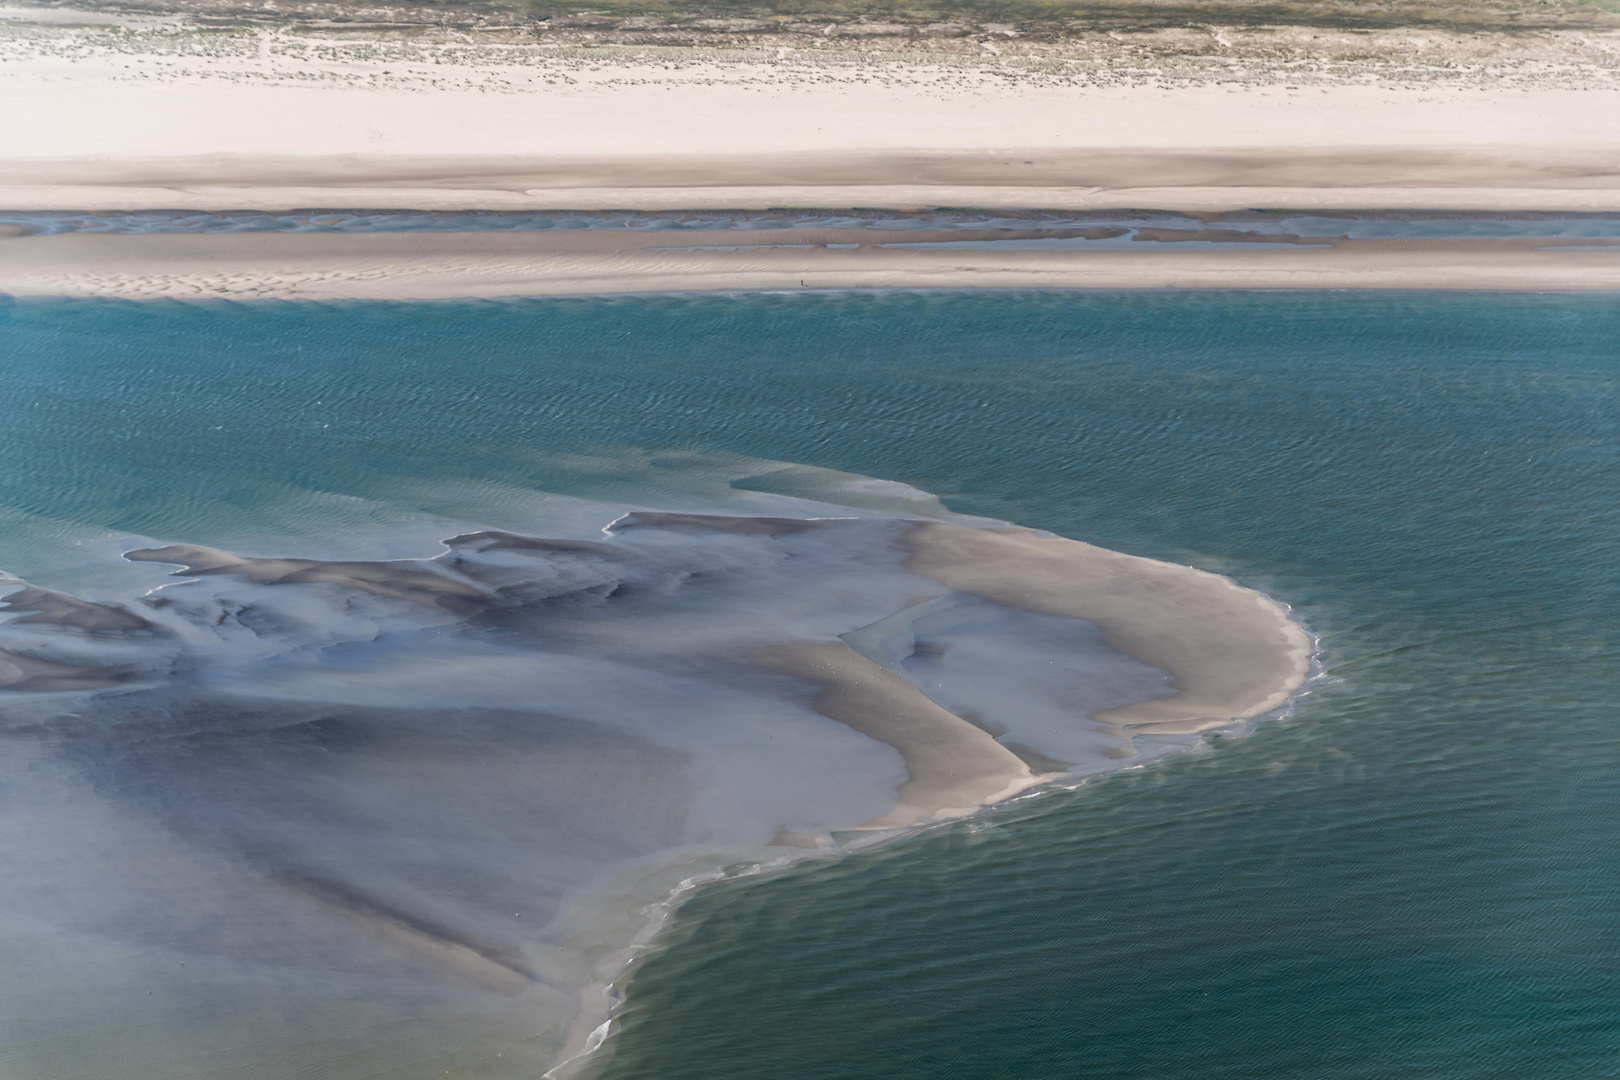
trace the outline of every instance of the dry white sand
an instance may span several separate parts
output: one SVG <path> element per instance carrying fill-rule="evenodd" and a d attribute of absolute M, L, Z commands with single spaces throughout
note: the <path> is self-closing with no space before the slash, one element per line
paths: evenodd
<path fill-rule="evenodd" d="M 1242 208 L 1620 212 L 1620 35 L 1605 32 L 1470 37 L 1429 32 L 1167 31 L 1123 45 L 1105 35 L 1059 47 L 989 40 L 941 54 L 584 47 L 575 39 L 499 45 L 243 30 L 205 34 L 170 24 L 60 25 L 42 20 L 0 23 L 0 90 L 8 131 L 0 150 L 0 210 L 377 208 L 672 211 L 711 208 L 954 207 L 1222 211 Z M 905 252 L 864 247 L 853 251 L 652 252 L 622 244 L 579 249 L 551 239 L 496 237 L 65 237 L 0 240 L 0 290 L 20 294 L 426 298 L 656 290 L 884 286 L 1025 286 L 1616 288 L 1615 254 L 1503 245 L 1364 243 L 1290 252 Z"/>
<path fill-rule="evenodd" d="M 1620 211 L 1620 91 L 1324 88 L 988 88 L 966 95 L 901 87 L 845 87 L 772 91 L 746 87 L 634 85 L 596 91 L 511 93 L 164 83 L 148 86 L 35 77 L 0 75 L 12 129 L 0 153 L 0 209 L 224 209 L 379 206 L 424 209 L 675 209 L 788 206 L 949 206 L 1219 210 L 1245 207 Z"/>
<path fill-rule="evenodd" d="M 1149 49 L 1102 35 L 1061 47 L 987 41 L 953 54 L 579 47 L 565 44 L 475 45 L 247 31 L 200 33 L 171 28 L 0 25 L 0 92 L 8 127 L 0 152 L 0 209 L 383 207 L 544 209 L 943 205 L 1214 210 L 1248 206 L 1620 210 L 1620 36 L 1611 32 L 1478 38 L 1414 33 L 1367 36 L 1210 30 Z"/>

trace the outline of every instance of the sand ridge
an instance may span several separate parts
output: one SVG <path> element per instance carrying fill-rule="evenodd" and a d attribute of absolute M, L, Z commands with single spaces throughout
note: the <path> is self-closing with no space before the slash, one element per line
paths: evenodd
<path fill-rule="evenodd" d="M 985 806 L 1002 802 L 1058 774 L 1036 775 L 1025 762 L 986 733 L 935 703 L 909 682 L 862 657 L 843 643 L 804 643 L 768 648 L 757 659 L 762 666 L 812 682 L 821 688 L 814 707 L 824 715 L 899 750 L 909 777 L 899 788 L 899 802 L 890 813 L 865 824 L 865 828 L 904 828 L 973 814 Z"/>

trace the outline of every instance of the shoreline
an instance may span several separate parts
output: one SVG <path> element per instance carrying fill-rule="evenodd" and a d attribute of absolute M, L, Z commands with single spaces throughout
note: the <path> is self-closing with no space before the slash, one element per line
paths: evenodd
<path fill-rule="evenodd" d="M 661 932 L 684 898 L 705 882 L 759 873 L 809 858 L 836 857 L 910 836 L 934 825 L 972 819 L 1024 796 L 1082 785 L 1092 777 L 1158 760 L 1196 743 L 1199 733 L 1286 711 L 1314 674 L 1314 640 L 1283 605 L 1220 574 L 1177 563 L 1140 557 L 994 521 L 902 514 L 910 523 L 901 568 L 929 584 L 1021 611 L 1091 621 L 1114 651 L 1168 673 L 1176 692 L 1086 716 L 1106 726 L 1127 754 L 1046 769 L 972 717 L 948 710 L 896 674 L 899 661 L 879 644 L 888 634 L 911 635 L 908 626 L 887 626 L 876 639 L 854 640 L 856 633 L 771 647 L 757 658 L 763 669 L 798 679 L 819 714 L 897 751 L 906 768 L 891 812 L 797 844 L 782 831 L 762 846 L 687 845 L 611 866 L 611 876 L 578 888 L 537 937 L 501 951 L 419 919 L 411 906 L 395 907 L 319 877 L 289 878 L 290 890 L 392 947 L 504 998 L 563 990 L 573 1002 L 566 1011 L 531 996 L 534 1009 L 549 1009 L 546 1027 L 489 1054 L 551 1077 L 576 1076 L 603 1044 L 640 959 L 659 947 Z M 459 620 L 472 619 L 484 594 L 408 560 L 257 558 L 205 547 L 156 543 L 120 551 L 123 562 L 181 566 L 165 578 L 237 580 L 271 588 L 318 584 L 403 602 Z M 124 608 L 25 585 L 5 605 L 37 623 L 84 628 L 131 618 Z M 748 517 L 640 510 L 612 519 L 621 528 L 702 528 L 751 535 L 797 521 L 814 523 L 845 518 L 777 518 L 758 505 Z M 478 530 L 439 542 L 447 550 L 488 541 L 577 544 Z M 927 614 L 928 596 L 862 629 Z M 858 489 L 848 501 L 827 504 L 859 509 L 865 500 Z M 324 695 L 316 686 L 311 701 L 348 701 Z"/>
<path fill-rule="evenodd" d="M 1287 714 L 1318 673 L 1318 640 L 1285 605 L 1220 573 L 1125 553 L 1004 523 L 986 528 L 920 520 L 907 541 L 907 570 L 957 590 L 1024 610 L 1091 621 L 1118 652 L 1169 670 L 1179 691 L 1170 697 L 1141 701 L 1091 716 L 1130 741 L 1134 736 L 1193 737 Z M 543 1078 L 561 1080 L 583 1075 L 610 1039 L 639 964 L 658 950 L 660 938 L 685 899 L 707 883 L 793 868 L 810 859 L 840 858 L 883 847 L 933 828 L 980 818 L 1019 800 L 1079 786 L 1122 769 L 1150 764 L 1193 745 L 1169 740 L 1138 748 L 1109 768 L 1043 774 L 1012 756 L 1004 747 L 844 645 L 798 645 L 771 649 L 767 664 L 824 687 L 818 712 L 900 749 L 911 774 L 892 813 L 844 835 L 866 839 L 687 877 L 642 910 L 655 913 L 633 940 L 596 965 L 604 979 L 582 988 L 566 1042 Z M 975 790 L 986 800 L 971 808 L 938 805 Z M 1174 593 L 1186 609 L 1168 601 Z M 1189 624 L 1187 609 L 1200 616 Z"/>
<path fill-rule="evenodd" d="M 1577 241 L 1545 238 L 1373 239 L 1322 238 L 1320 243 L 1202 246 L 1162 241 L 1127 250 L 896 249 L 886 243 L 933 239 L 945 244 L 977 233 L 912 232 L 875 237 L 870 229 L 791 230 L 576 230 L 503 232 L 120 234 L 78 233 L 0 238 L 0 293 L 18 297 L 103 297 L 128 299 L 437 300 L 679 292 L 926 288 L 947 289 L 1398 289 L 1560 291 L 1620 291 L 1620 243 L 1610 240 Z"/>
<path fill-rule="evenodd" d="M 610 1042 L 639 965 L 659 952 L 662 939 L 687 899 L 707 885 L 770 873 L 790 871 L 812 860 L 839 859 L 881 849 L 931 830 L 978 819 L 1023 800 L 1063 791 L 1074 791 L 1091 781 L 1128 768 L 1150 766 L 1191 746 L 1167 742 L 1107 769 L 1081 774 L 1033 776 L 1003 798 L 958 816 L 918 821 L 893 827 L 869 826 L 865 843 L 849 843 L 832 850 L 809 850 L 775 859 L 695 873 L 655 899 L 642 910 L 653 913 L 630 942 L 597 963 L 603 979 L 581 988 L 577 998 L 580 1005 L 563 1046 L 542 1076 L 542 1080 L 580 1080 Z M 1132 727 L 1142 734 L 1189 735 L 1243 730 L 1244 725 L 1287 716 L 1321 672 L 1318 664 L 1319 638 L 1270 595 L 1244 586 L 1227 576 L 1189 566 L 1135 556 L 1059 537 L 1044 538 L 1031 530 L 1010 526 L 993 531 L 1038 544 L 1072 545 L 1121 564 L 1144 564 L 1168 581 L 1181 576 L 1256 600 L 1260 609 L 1279 615 L 1295 670 L 1276 694 L 1235 716 L 1216 721 L 1190 724 L 1131 714 L 1167 704 L 1172 707 L 1187 695 L 1135 704 L 1113 711 L 1122 731 Z M 1030 610 L 1049 605 L 1078 617 L 1096 617 L 1079 614 L 1073 597 L 1041 598 Z"/>

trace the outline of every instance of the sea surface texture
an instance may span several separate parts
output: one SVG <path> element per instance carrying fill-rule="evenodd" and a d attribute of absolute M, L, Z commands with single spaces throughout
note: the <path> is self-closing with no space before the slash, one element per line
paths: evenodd
<path fill-rule="evenodd" d="M 611 1037 L 582 1068 L 606 1080 L 1332 1076 L 1390 1078 L 1613 1076 L 1620 1051 L 1620 721 L 1614 702 L 1620 634 L 1620 299 L 1560 295 L 894 293 L 417 304 L 0 302 L 0 356 L 9 396 L 0 430 L 0 565 L 13 579 L 0 620 L 0 862 L 0 1067 L 7 1079 L 538 1076 L 566 1037 L 573 996 L 659 926 L 658 896 L 709 875 L 638 962 Z M 990 518 L 1224 574 L 1286 603 L 1320 639 L 1322 674 L 1288 712 L 1227 734 L 1139 741 L 1057 717 L 1172 693 L 1163 673 L 1112 651 L 1086 622 L 1038 617 L 916 585 L 895 556 L 896 535 L 918 518 L 975 526 Z M 819 714 L 801 681 L 736 657 L 782 641 L 835 639 L 1017 743 L 1025 761 L 1091 779 L 868 851 L 834 850 L 893 807 L 901 755 Z M 748 876 L 737 866 L 787 851 L 801 861 Z"/>

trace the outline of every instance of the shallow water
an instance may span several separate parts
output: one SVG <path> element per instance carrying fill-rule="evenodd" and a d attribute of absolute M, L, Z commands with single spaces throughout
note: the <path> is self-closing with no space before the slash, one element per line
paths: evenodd
<path fill-rule="evenodd" d="M 1217 567 L 1286 599 L 1321 636 L 1326 674 L 1286 721 L 1144 770 L 1114 774 L 1085 787 L 872 853 L 766 880 L 714 886 L 682 911 L 674 944 L 635 976 L 605 1078 L 880 1077 L 1115 1078 L 1609 1076 L 1620 1058 L 1620 711 L 1614 706 L 1620 589 L 1615 298 L 1315 295 L 1039 298 L 1026 310 L 1034 328 L 1068 317 L 1069 334 L 1014 333 L 980 346 L 978 367 L 924 363 L 935 384 L 912 397 L 980 411 L 981 458 L 947 451 L 898 474 L 962 496 L 952 504 L 1032 520 L 1091 539 Z M 865 424 L 864 436 L 891 446 L 881 424 Z"/>
<path fill-rule="evenodd" d="M 568 300 L 496 304 L 208 305 L 35 302 L 0 306 L 9 387 L 0 488 L 8 572 L 101 601 L 135 596 L 170 568 L 118 560 L 130 537 L 326 559 L 423 558 L 458 527 L 596 529 L 625 506 L 717 507 L 828 495 L 828 477 L 810 470 L 760 481 L 762 459 L 882 477 L 943 495 L 951 507 L 1223 572 L 1288 602 L 1322 638 L 1327 674 L 1286 721 L 880 850 L 701 890 L 632 984 L 620 1031 L 599 1063 L 607 1076 L 1357 1076 L 1602 1075 L 1615 1058 L 1617 1024 L 1615 606 L 1617 300 L 1601 296 L 1250 294 L 882 294 Z M 18 1076 L 117 1075 L 265 1075 L 264 1018 L 307 1036 L 267 1067 L 339 1076 L 345 1054 L 379 1076 L 433 1075 L 480 1053 L 522 1055 L 537 1003 L 473 986 L 449 993 L 420 971 L 331 970 L 312 994 L 307 964 L 224 970 L 95 926 L 68 942 L 52 934 L 58 912 L 9 905 L 0 941 L 13 977 L 0 990 L 8 1059 Z M 327 827 L 336 798 L 308 755 L 339 755 L 387 728 L 401 759 L 443 791 L 459 784 L 432 701 L 409 724 L 357 708 L 338 738 L 242 755 L 206 740 L 136 760 L 107 752 L 140 715 L 86 724 L 76 741 L 81 760 L 122 761 L 153 782 L 145 805 L 265 807 L 252 793 L 267 767 L 314 780 L 302 812 Z M 52 829 L 106 842 L 131 822 L 92 814 L 109 780 L 91 771 L 53 804 L 9 805 L 13 849 Z M 533 797 L 520 778 L 541 765 L 501 713 L 481 718 L 477 739 L 514 747 L 502 790 Z M 866 515 L 920 511 L 913 489 L 875 484 L 838 496 Z M 244 827 L 213 817 L 193 845 L 241 852 Z M 981 694 L 1005 668 L 992 652 L 958 651 Z M 616 758 L 668 779 L 657 748 L 629 740 Z M 651 783 L 627 830 L 683 796 Z M 153 978 L 190 993 L 150 1007 L 129 995 Z M 220 884 L 221 918 L 267 899 Z M 509 802 L 450 819 L 492 833 Z M 38 778 L 14 725 L 8 770 Z M 148 851 L 127 848 L 126 882 L 151 870 Z M 306 872 L 295 885 L 331 900 L 330 878 Z M 560 774 L 546 797 L 588 806 Z M 971 605 L 938 629 L 973 627 Z M 279 730 L 271 708 L 253 731 Z"/>

